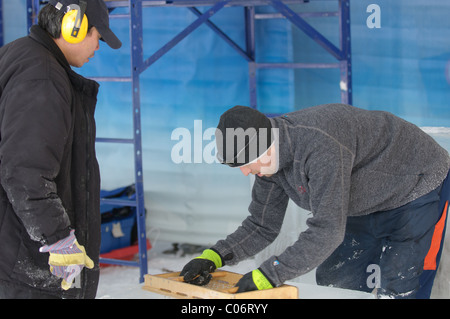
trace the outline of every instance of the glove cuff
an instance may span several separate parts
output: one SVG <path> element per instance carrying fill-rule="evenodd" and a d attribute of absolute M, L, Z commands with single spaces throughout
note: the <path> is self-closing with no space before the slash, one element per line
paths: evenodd
<path fill-rule="evenodd" d="M 208 249 L 204 250 L 201 256 L 195 258 L 204 259 L 206 259 L 211 261 L 215 264 L 216 268 L 216 269 L 222 267 L 222 259 L 220 255 L 218 253 L 211 249 Z"/>
<path fill-rule="evenodd" d="M 258 269 L 252 271 L 252 278 L 254 283 L 258 290 L 268 289 L 273 288 L 273 285 L 271 283 L 263 273 Z"/>
<path fill-rule="evenodd" d="M 40 247 L 39 251 L 43 253 L 46 252 L 51 252 L 55 253 L 61 251 L 69 249 L 70 251 L 75 244 L 76 243 L 75 230 L 71 230 L 69 236 L 66 237 L 53 244 L 49 245 L 45 245 L 41 247 Z M 75 249 L 74 253 L 78 252 L 75 247 Z"/>

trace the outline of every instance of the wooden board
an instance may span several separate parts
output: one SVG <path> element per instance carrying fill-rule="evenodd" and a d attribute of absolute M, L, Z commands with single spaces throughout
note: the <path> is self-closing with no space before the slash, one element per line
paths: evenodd
<path fill-rule="evenodd" d="M 171 297 L 183 299 L 298 299 L 298 291 L 297 287 L 288 285 L 283 285 L 279 287 L 270 289 L 238 293 L 228 292 L 232 289 L 242 276 L 241 274 L 224 271 L 213 273 L 216 274 L 206 286 L 197 286 L 179 280 L 179 272 L 168 273 L 156 275 L 145 275 L 145 280 L 143 289 Z"/>

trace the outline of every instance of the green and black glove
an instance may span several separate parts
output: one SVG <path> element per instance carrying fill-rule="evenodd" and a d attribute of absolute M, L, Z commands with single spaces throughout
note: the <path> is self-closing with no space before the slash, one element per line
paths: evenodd
<path fill-rule="evenodd" d="M 180 271 L 180 276 L 184 276 L 184 281 L 191 284 L 200 285 L 204 285 L 208 284 L 212 277 L 210 273 L 215 271 L 218 268 L 222 267 L 222 259 L 220 255 L 212 249 L 207 249 L 203 251 L 201 256 L 195 258 L 185 265 L 181 272 Z"/>
<path fill-rule="evenodd" d="M 246 274 L 235 284 L 239 288 L 237 292 L 238 293 L 257 290 L 269 289 L 274 287 L 270 281 L 263 273 L 260 269 L 256 269 Z"/>

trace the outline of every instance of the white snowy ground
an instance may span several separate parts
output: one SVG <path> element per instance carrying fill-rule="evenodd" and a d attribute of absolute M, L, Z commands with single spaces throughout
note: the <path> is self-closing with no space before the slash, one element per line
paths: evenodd
<path fill-rule="evenodd" d="M 143 284 L 139 284 L 139 269 L 135 267 L 117 266 L 109 266 L 101 269 L 100 280 L 97 295 L 97 299 L 167 299 L 168 297 L 147 291 L 142 289 Z M 306 299 L 373 299 L 374 295 L 360 292 L 327 287 L 322 287 L 315 284 L 313 274 L 309 274 L 296 280 L 295 282 L 285 282 L 288 284 L 297 286 L 299 289 L 299 298 Z M 165 254 L 162 252 L 173 247 L 170 243 L 157 241 L 148 254 L 148 273 L 153 274 L 180 271 L 187 262 L 199 254 L 181 256 L 181 254 Z M 243 274 L 258 267 L 254 259 L 250 259 L 242 262 L 238 265 L 232 267 L 226 266 L 221 269 Z"/>
<path fill-rule="evenodd" d="M 142 289 L 143 285 L 139 283 L 139 268 L 135 267 L 119 266 L 110 266 L 101 269 L 99 286 L 97 293 L 97 299 L 167 299 L 168 297 L 147 291 Z M 298 287 L 299 291 L 299 298 L 304 299 L 373 299 L 376 295 L 354 291 L 328 287 L 324 287 L 316 285 L 314 271 L 287 283 Z M 148 273 L 153 274 L 180 271 L 186 263 L 200 254 L 193 254 L 181 256 L 181 253 L 177 254 L 165 254 L 162 252 L 173 247 L 170 243 L 158 241 L 154 243 L 152 248 L 148 253 Z M 449 254 L 449 250 L 447 256 L 443 255 L 440 270 L 436 279 L 432 295 L 432 299 L 446 299 L 450 298 L 450 286 L 448 265 L 450 265 Z M 258 267 L 257 259 L 251 259 L 242 262 L 234 267 L 226 266 L 221 269 L 243 274 Z"/>

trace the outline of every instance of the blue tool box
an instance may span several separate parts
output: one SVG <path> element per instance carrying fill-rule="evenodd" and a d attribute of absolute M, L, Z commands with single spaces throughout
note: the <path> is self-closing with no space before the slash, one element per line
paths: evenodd
<path fill-rule="evenodd" d="M 136 207 L 111 204 L 101 202 L 100 206 L 101 220 L 101 243 L 100 254 L 107 253 L 113 250 L 126 247 L 132 245 L 137 238 L 136 223 Z M 135 192 L 134 185 L 119 188 L 109 191 L 101 190 L 100 194 L 101 198 L 110 199 L 124 199 L 135 200 Z"/>

